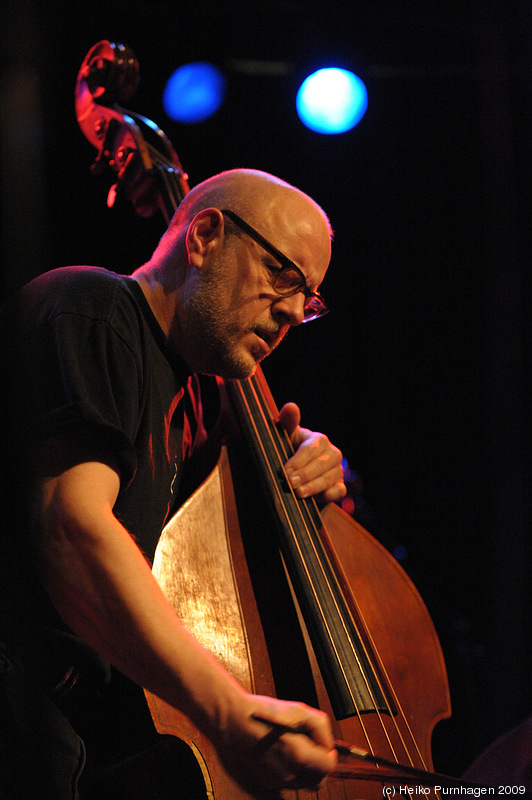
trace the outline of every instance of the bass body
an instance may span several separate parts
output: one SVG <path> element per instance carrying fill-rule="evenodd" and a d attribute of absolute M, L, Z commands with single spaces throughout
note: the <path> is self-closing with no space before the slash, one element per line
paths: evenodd
<path fill-rule="evenodd" d="M 333 705 L 300 603 L 272 519 L 272 507 L 257 475 L 248 442 L 234 433 L 223 448 L 215 468 L 164 528 L 152 567 L 159 583 L 186 627 L 249 692 L 299 700 L 323 709 L 331 717 L 335 737 L 383 759 L 423 771 L 432 771 L 431 736 L 436 722 L 450 714 L 450 701 L 444 661 L 436 632 L 421 597 L 400 565 L 367 531 L 333 503 L 321 510 L 319 535 L 323 543 L 325 556 L 336 572 L 349 612 L 362 636 L 362 656 L 354 649 L 353 659 L 366 660 L 364 670 L 372 671 L 366 682 L 376 681 L 386 699 L 343 717 Z M 384 784 L 395 786 L 399 780 L 408 781 L 399 769 L 396 775 L 364 761 L 342 756 L 337 770 L 318 791 L 286 790 L 277 795 L 254 787 L 243 787 L 220 760 L 211 742 L 182 714 L 153 695 L 146 694 L 157 731 L 180 737 L 190 746 L 201 768 L 208 800 L 273 800 L 345 800 L 382 798 Z M 281 492 L 288 491 L 281 481 Z"/>

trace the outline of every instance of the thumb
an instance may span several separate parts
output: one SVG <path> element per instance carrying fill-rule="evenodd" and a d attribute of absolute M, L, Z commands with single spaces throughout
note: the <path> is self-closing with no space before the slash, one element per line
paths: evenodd
<path fill-rule="evenodd" d="M 297 404 L 291 402 L 285 404 L 280 411 L 280 422 L 291 438 L 301 423 L 301 413 Z"/>

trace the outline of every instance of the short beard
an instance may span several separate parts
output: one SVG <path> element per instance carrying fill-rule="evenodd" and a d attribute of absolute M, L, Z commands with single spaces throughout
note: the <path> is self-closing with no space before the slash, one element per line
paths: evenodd
<path fill-rule="evenodd" d="M 232 326 L 228 314 L 228 309 L 222 298 L 228 296 L 226 261 L 222 255 L 218 261 L 210 266 L 209 270 L 199 276 L 198 281 L 186 303 L 184 325 L 181 334 L 181 351 L 187 362 L 194 372 L 217 375 L 229 379 L 243 379 L 252 374 L 263 353 L 257 345 L 257 352 L 246 359 L 237 350 L 237 345 L 242 335 L 242 329 Z"/>

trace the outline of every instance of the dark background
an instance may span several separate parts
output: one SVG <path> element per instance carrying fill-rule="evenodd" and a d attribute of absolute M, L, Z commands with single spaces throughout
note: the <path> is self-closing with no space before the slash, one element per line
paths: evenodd
<path fill-rule="evenodd" d="M 127 273 L 146 259 L 162 229 L 160 220 L 141 221 L 122 197 L 109 212 L 105 203 L 109 182 L 88 172 L 95 153 L 77 127 L 73 102 L 76 74 L 88 50 L 101 38 L 128 43 L 141 63 L 141 84 L 129 107 L 157 121 L 173 141 L 192 184 L 222 169 L 245 165 L 276 173 L 313 195 L 329 213 L 336 232 L 333 263 L 322 289 L 334 313 L 293 333 L 264 369 L 279 402 L 294 398 L 302 407 L 306 426 L 326 431 L 364 480 L 366 524 L 389 548 L 404 547 L 403 564 L 419 588 L 435 621 L 447 661 L 454 709 L 452 720 L 438 726 L 434 739 L 435 766 L 457 775 L 490 740 L 530 715 L 530 413 L 530 280 L 528 266 L 532 59 L 531 4 L 526 0 L 407 2 L 296 0 L 240 3 L 203 0 L 66 3 L 10 0 L 2 6 L 1 91 L 1 149 L 3 250 L 2 287 L 4 292 L 45 270 L 68 263 L 93 263 Z M 293 102 L 299 82 L 314 68 L 332 65 L 351 67 L 368 85 L 369 108 L 362 122 L 349 133 L 328 137 L 309 132 L 297 119 Z M 166 77 L 181 63 L 201 59 L 213 60 L 227 72 L 228 94 L 222 110 L 210 120 L 188 128 L 166 119 L 160 100 Z M 258 74 L 274 62 L 285 64 L 287 75 Z M 248 60 L 256 62 L 251 75 L 242 70 Z"/>

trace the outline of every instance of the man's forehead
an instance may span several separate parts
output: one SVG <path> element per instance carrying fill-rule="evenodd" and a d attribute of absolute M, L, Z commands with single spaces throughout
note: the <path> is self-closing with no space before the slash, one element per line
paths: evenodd
<path fill-rule="evenodd" d="M 323 235 L 326 240 L 331 238 L 327 219 L 319 207 L 315 206 L 309 198 L 291 192 L 287 192 L 279 197 L 273 202 L 266 204 L 260 209 L 257 224 L 268 226 L 272 233 L 278 232 L 282 236 L 291 235 L 303 238 L 315 236 L 319 237 Z"/>

